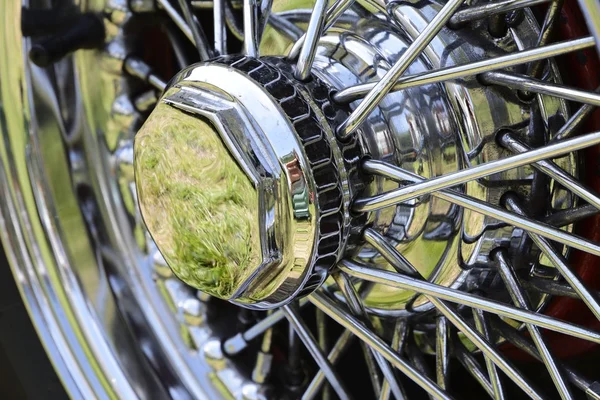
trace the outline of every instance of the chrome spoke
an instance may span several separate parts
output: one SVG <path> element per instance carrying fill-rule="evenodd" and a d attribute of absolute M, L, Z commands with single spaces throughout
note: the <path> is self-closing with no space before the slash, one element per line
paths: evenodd
<path fill-rule="evenodd" d="M 580 39 L 562 42 L 542 47 L 524 50 L 501 56 L 467 64 L 430 71 L 398 78 L 390 91 L 396 91 L 433 83 L 456 80 L 462 78 L 526 63 L 532 61 L 544 59 L 595 46 L 594 40 L 591 36 Z M 334 100 L 339 103 L 347 103 L 361 98 L 374 89 L 376 83 L 365 83 L 340 90 L 334 96 Z"/>
<path fill-rule="evenodd" d="M 544 147 L 465 169 L 429 179 L 420 177 L 421 182 L 412 184 L 375 196 L 368 200 L 368 205 L 363 199 L 357 201 L 354 207 L 356 211 L 371 211 L 412 199 L 444 189 L 463 184 L 473 180 L 546 159 L 565 154 L 600 143 L 600 132 L 595 132 L 549 145 Z M 375 172 L 381 174 L 387 164 L 377 161 L 367 161 L 362 164 L 364 170 L 371 173 Z M 393 176 L 393 172 L 406 172 L 390 165 L 389 173 Z M 406 180 L 405 176 L 400 180 Z"/>
<path fill-rule="evenodd" d="M 494 394 L 492 385 L 483 369 L 473 355 L 463 345 L 457 337 L 453 341 L 453 348 L 454 354 L 458 360 L 463 366 L 480 385 L 492 399 L 494 398 Z"/>
<path fill-rule="evenodd" d="M 450 355 L 450 330 L 447 319 L 444 317 L 438 317 L 436 321 L 436 379 L 439 386 L 447 391 L 448 388 L 449 369 Z"/>
<path fill-rule="evenodd" d="M 370 329 L 373 330 L 365 310 L 359 297 L 352 284 L 348 279 L 346 275 L 339 273 L 334 273 L 333 276 L 340 290 L 344 296 L 351 311 L 355 316 L 362 320 L 365 325 Z M 367 353 L 372 353 L 373 356 L 384 376 L 389 386 L 391 391 L 396 398 L 402 398 L 402 391 L 399 384 L 396 379 L 393 371 L 385 359 L 378 353 L 366 347 L 365 348 Z M 383 391 L 382 387 L 377 391 L 380 395 Z"/>
<path fill-rule="evenodd" d="M 486 356 L 485 357 L 485 362 L 488 373 L 494 394 L 494 398 L 499 400 L 505 398 L 504 391 L 499 375 L 493 360 Z M 487 317 L 482 310 L 473 309 L 473 318 L 477 329 L 486 340 L 493 342 L 491 336 L 487 320 Z"/>
<path fill-rule="evenodd" d="M 305 34 L 306 38 L 300 51 L 294 75 L 298 80 L 305 81 L 310 75 L 312 66 L 316 54 L 318 42 L 322 34 L 325 23 L 326 14 L 325 11 L 327 4 L 327 0 L 316 0 L 307 30 Z"/>
<path fill-rule="evenodd" d="M 243 12 L 244 34 L 244 52 L 247 56 L 254 57 L 258 57 L 259 39 L 256 34 L 258 30 L 258 6 L 257 2 L 261 0 L 244 0 Z"/>
<path fill-rule="evenodd" d="M 507 211 L 501 208 L 463 194 L 449 190 L 444 190 L 440 192 L 434 192 L 433 195 L 457 205 L 491 217 L 537 234 L 541 236 L 567 245 L 595 255 L 600 255 L 600 246 L 586 239 L 570 234 L 546 224 Z M 365 161 L 364 168 L 371 173 L 376 173 L 389 178 L 400 181 L 407 181 L 420 182 L 424 178 L 418 178 L 413 174 L 388 164 L 375 161 Z M 355 209 L 361 211 L 368 211 L 381 208 L 381 206 L 374 206 L 371 199 L 362 200 L 360 199 L 355 201 Z"/>
<path fill-rule="evenodd" d="M 190 30 L 191 30 L 193 41 L 199 53 L 200 61 L 204 61 L 210 58 L 206 37 L 199 24 L 192 12 L 188 0 L 177 0 L 183 13 L 185 19 Z"/>
<path fill-rule="evenodd" d="M 397 319 L 395 324 L 390 347 L 398 353 L 396 354 L 401 354 L 405 346 L 408 332 L 408 325 L 406 320 L 402 319 Z M 381 395 L 379 400 L 387 400 L 391 398 L 391 388 L 388 381 L 384 380 L 382 387 Z M 406 399 L 407 395 L 405 394 L 402 386 L 399 387 L 401 391 L 400 396 L 396 396 L 396 400 Z"/>
<path fill-rule="evenodd" d="M 583 124 L 593 112 L 596 108 L 592 105 L 588 104 L 583 104 L 571 117 L 561 128 L 553 138 L 551 138 L 550 143 L 569 138 L 570 137 L 581 128 Z M 598 87 L 595 92 L 600 94 L 600 87 Z"/>
<path fill-rule="evenodd" d="M 328 361 L 334 366 L 348 348 L 354 337 L 350 330 L 345 330 L 340 336 L 332 348 L 328 356 Z M 325 383 L 325 375 L 324 370 L 320 369 L 307 387 L 301 398 L 304 400 L 309 400 L 313 399 L 318 395 L 321 388 Z"/>
<path fill-rule="evenodd" d="M 284 311 L 280 309 L 271 313 L 254 325 L 243 332 L 241 332 L 230 338 L 225 341 L 223 347 L 224 351 L 229 354 L 237 354 L 247 347 L 249 342 L 266 332 L 266 331 L 285 318 Z M 309 303 L 307 299 L 303 299 L 299 301 L 300 308 Z"/>
<path fill-rule="evenodd" d="M 157 0 L 158 4 L 168 15 L 175 24 L 188 39 L 191 43 L 195 45 L 200 55 L 201 60 L 205 60 L 209 58 L 208 49 L 205 42 L 201 40 L 197 43 L 192 28 L 196 24 L 188 24 L 184 18 L 180 15 L 170 2 L 169 0 Z"/>
<path fill-rule="evenodd" d="M 579 296 L 571 286 L 566 283 L 549 279 L 527 276 L 525 277 L 521 277 L 520 282 L 522 286 L 526 289 L 558 296 L 568 297 L 576 299 L 579 299 Z M 600 295 L 600 291 L 593 291 L 594 298 L 598 298 Z"/>
<path fill-rule="evenodd" d="M 551 83 L 532 78 L 526 75 L 496 71 L 497 72 L 488 72 L 480 76 L 482 82 L 489 85 L 499 85 L 526 92 L 531 92 L 553 96 L 568 100 L 599 106 L 600 104 L 600 94 L 579 90 L 563 85 Z"/>
<path fill-rule="evenodd" d="M 353 4 L 355 0 L 337 0 L 332 6 L 328 8 L 326 13 L 324 26 L 322 30 L 323 33 L 327 31 L 348 8 Z M 304 45 L 306 38 L 306 33 L 303 33 L 295 42 L 293 46 L 288 55 L 288 58 L 295 59 L 299 54 Z"/>
<path fill-rule="evenodd" d="M 289 305 L 285 305 L 281 309 L 292 326 L 312 356 L 319 367 L 324 373 L 333 389 L 341 399 L 349 399 L 350 396 L 339 378 L 333 369 L 331 364 L 321 351 L 315 339 L 308 328 L 304 323 L 295 309 Z"/>
<path fill-rule="evenodd" d="M 527 328 L 544 363 L 562 399 L 568 399 L 573 397 L 561 373 L 557 364 L 544 341 L 540 331 L 535 325 L 527 324 Z M 518 279 L 515 274 L 513 269 L 508 260 L 505 250 L 500 250 L 494 253 L 494 257 L 498 265 L 498 269 L 508 291 L 515 305 L 524 309 L 532 310 L 525 293 L 521 290 Z"/>
<path fill-rule="evenodd" d="M 548 224 L 558 227 L 562 227 L 574 223 L 578 222 L 597 214 L 600 213 L 597 208 L 588 204 L 583 205 L 568 209 L 564 209 L 556 212 L 544 218 L 543 221 Z"/>
<path fill-rule="evenodd" d="M 328 352 L 328 343 L 327 320 L 327 316 L 323 312 L 319 310 L 315 310 L 316 317 L 317 335 L 318 342 L 321 349 L 324 353 Z M 331 397 L 331 388 L 326 382 L 323 388 L 321 398 L 324 400 L 329 400 Z M 336 365 L 335 364 L 328 355 L 328 359 L 332 365 Z"/>
<path fill-rule="evenodd" d="M 559 19 L 561 10 L 565 0 L 553 0 L 548 7 L 538 38 L 537 47 L 547 44 L 556 29 Z M 542 72 L 544 63 L 540 60 L 539 60 L 530 64 L 526 74 L 534 78 L 539 78 Z"/>
<path fill-rule="evenodd" d="M 579 296 L 581 300 L 585 303 L 593 314 L 600 320 L 600 305 L 597 300 L 574 272 L 569 268 L 567 260 L 559 253 L 558 253 L 548 241 L 538 235 L 529 232 L 527 233 L 542 252 L 546 256 Z M 515 195 L 510 194 L 506 196 L 506 203 L 508 207 L 518 214 L 524 215 L 524 209 Z"/>
<path fill-rule="evenodd" d="M 535 346 L 530 340 L 519 333 L 519 332 L 502 320 L 498 319 L 492 323 L 492 329 L 516 347 L 542 362 L 542 360 Z M 598 399 L 600 396 L 597 392 L 597 390 L 591 389 L 594 387 L 594 383 L 578 373 L 575 369 L 557 360 L 560 368 L 564 371 L 566 376 L 575 386 L 579 388 L 587 394 L 590 399 Z"/>
<path fill-rule="evenodd" d="M 583 15 L 586 20 L 588 28 L 590 32 L 594 37 L 596 42 L 596 48 L 599 55 L 600 53 L 600 3 L 596 0 L 578 0 Z"/>
<path fill-rule="evenodd" d="M 449 19 L 448 25 L 454 28 L 458 28 L 468 22 L 486 18 L 496 14 L 502 14 L 511 11 L 523 8 L 536 6 L 553 0 L 500 0 L 468 7 L 459 10 Z"/>
<path fill-rule="evenodd" d="M 445 25 L 448 20 L 454 13 L 464 0 L 449 0 L 419 35 L 405 51 L 399 59 L 389 70 L 366 96 L 351 114 L 338 128 L 337 133 L 340 138 L 345 138 L 352 134 L 390 91 L 398 79 L 426 47 L 430 42 Z"/>
<path fill-rule="evenodd" d="M 229 0 L 213 0 L 213 9 L 214 47 L 216 54 L 223 55 L 227 53 L 227 27 L 225 19 L 225 1 Z"/>
<path fill-rule="evenodd" d="M 485 333 L 479 334 L 454 310 L 447 304 L 438 298 L 425 293 L 426 297 L 437 309 L 442 314 L 451 322 L 482 351 L 485 356 L 495 393 L 502 398 L 501 393 L 501 386 L 494 368 L 496 366 L 503 370 L 521 389 L 531 397 L 540 399 L 542 398 L 532 386 L 524 378 L 493 346 Z M 408 270 L 412 270 L 412 276 L 416 276 L 419 281 L 425 281 L 417 269 L 413 266 L 379 234 L 370 228 L 365 231 L 365 240 L 377 250 L 397 271 Z M 349 261 L 342 261 L 340 265 L 348 268 Z M 481 322 L 482 329 L 488 326 Z"/>
<path fill-rule="evenodd" d="M 349 282 L 345 276 L 338 274 L 333 274 L 335 281 L 346 300 L 353 315 L 360 319 L 370 329 L 372 329 L 368 319 L 365 315 L 365 311 L 356 293 L 353 285 Z M 363 341 L 360 344 L 368 371 L 375 397 L 380 397 L 382 389 L 381 384 L 381 378 L 377 369 L 377 365 L 381 360 L 377 358 L 377 353 L 372 351 Z"/>
<path fill-rule="evenodd" d="M 502 316 L 514 319 L 522 322 L 534 324 L 541 327 L 600 344 L 600 334 L 589 329 L 553 318 L 545 315 L 517 308 L 492 300 L 458 290 L 445 287 L 396 273 L 370 268 L 348 260 L 343 260 L 340 264 L 340 269 L 350 275 L 364 280 L 413 291 L 459 304 L 479 309 Z"/>
<path fill-rule="evenodd" d="M 590 189 L 584 186 L 553 162 L 549 160 L 541 160 L 531 165 L 550 177 L 579 197 L 600 210 L 600 197 Z M 516 138 L 510 133 L 502 134 L 499 139 L 501 144 L 515 153 L 523 153 L 532 150 L 531 148 Z"/>
<path fill-rule="evenodd" d="M 403 359 L 388 345 L 384 341 L 371 331 L 365 327 L 362 323 L 321 292 L 317 291 L 309 296 L 311 302 L 339 324 L 350 331 L 382 355 L 393 365 L 436 399 L 448 399 L 452 398 L 446 392 L 442 390 L 432 381 L 423 375 Z"/>
<path fill-rule="evenodd" d="M 161 92 L 166 88 L 167 83 L 159 77 L 152 71 L 151 67 L 147 65 L 144 61 L 134 57 L 128 57 L 125 61 L 124 65 L 124 69 L 126 73 L 143 81 L 146 82 Z"/>

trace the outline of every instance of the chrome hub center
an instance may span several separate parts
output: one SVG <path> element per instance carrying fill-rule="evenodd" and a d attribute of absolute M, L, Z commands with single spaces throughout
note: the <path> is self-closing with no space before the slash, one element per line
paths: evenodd
<path fill-rule="evenodd" d="M 212 295 L 252 308 L 270 308 L 278 306 L 321 284 L 341 253 L 349 235 L 350 218 L 349 208 L 351 192 L 344 160 L 322 106 L 328 99 L 328 90 L 323 84 L 313 83 L 314 93 L 323 97 L 316 98 L 282 70 L 268 62 L 244 57 L 217 60 L 194 66 L 180 73 L 135 139 L 136 178 L 142 213 L 147 226 L 161 252 L 177 276 L 190 285 Z M 336 118 L 332 107 L 328 118 Z"/>
<path fill-rule="evenodd" d="M 395 8 L 396 23 L 383 19 L 376 9 L 364 14 L 359 1 L 320 41 L 309 82 L 295 80 L 291 62 L 267 54 L 280 54 L 294 42 L 267 26 L 262 39 L 260 59 L 245 57 L 221 58 L 189 67 L 175 77 L 135 140 L 136 180 L 143 219 L 166 261 L 182 281 L 209 294 L 254 309 L 276 308 L 323 285 L 331 268 L 344 256 L 391 268 L 371 247 L 355 239 L 366 225 L 375 228 L 430 281 L 446 286 L 461 286 L 470 279 L 480 281 L 491 278 L 484 272 L 469 272 L 489 260 L 489 252 L 501 244 L 516 249 L 523 234 L 497 225 L 496 221 L 429 195 L 372 213 L 358 214 L 351 211 L 354 198 L 377 195 L 402 185 L 382 178 L 369 177 L 359 170 L 363 156 L 395 165 L 428 179 L 509 155 L 494 142 L 499 129 L 510 129 L 527 141 L 545 141 L 553 123 L 546 116 L 566 116 L 565 102 L 540 96 L 537 111 L 506 91 L 484 86 L 473 76 L 457 85 L 451 83 L 420 85 L 388 94 L 351 140 L 339 140 L 334 132 L 360 101 L 343 102 L 344 88 L 379 80 L 439 10 L 435 3 L 418 8 L 400 5 Z M 490 35 L 484 23 L 474 23 L 474 29 L 457 31 L 444 28 L 405 74 L 414 77 L 428 71 L 474 62 L 536 44 L 536 22 L 527 14 L 501 40 Z M 537 178 L 530 167 L 520 167 L 455 189 L 494 205 L 508 189 L 516 191 L 535 203 Z M 428 310 L 432 304 L 412 292 L 374 284 L 364 296 L 365 307 L 375 314 L 397 315 Z M 569 207 L 573 200 L 564 190 L 554 187 L 544 193 L 555 208 Z M 562 168 L 576 175 L 574 158 L 558 160 Z M 542 138 L 533 132 L 547 132 Z M 326 283 L 333 292 L 337 287 Z"/>

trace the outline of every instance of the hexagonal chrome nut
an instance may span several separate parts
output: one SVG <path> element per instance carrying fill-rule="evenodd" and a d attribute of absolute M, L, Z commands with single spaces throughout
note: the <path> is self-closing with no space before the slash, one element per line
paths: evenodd
<path fill-rule="evenodd" d="M 149 231 L 168 264 L 180 279 L 203 292 L 251 308 L 262 309 L 273 308 L 289 302 L 300 292 L 311 275 L 315 261 L 316 226 L 320 213 L 315 204 L 315 181 L 303 147 L 289 119 L 262 86 L 244 74 L 222 64 L 203 63 L 186 69 L 176 77 L 136 137 L 134 146 L 136 183 L 142 215 Z"/>

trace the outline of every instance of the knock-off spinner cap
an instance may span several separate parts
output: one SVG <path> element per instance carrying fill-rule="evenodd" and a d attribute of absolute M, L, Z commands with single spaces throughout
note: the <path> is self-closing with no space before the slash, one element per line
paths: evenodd
<path fill-rule="evenodd" d="M 189 285 L 209 294 L 250 308 L 267 309 L 279 306 L 317 286 L 325 279 L 328 270 L 335 262 L 343 243 L 343 211 L 344 195 L 336 161 L 331 148 L 331 134 L 319 122 L 318 109 L 298 86 L 275 67 L 255 59 L 237 58 L 198 64 L 188 68 L 176 76 L 154 110 L 136 136 L 134 148 L 136 184 L 141 212 L 145 223 L 158 248 L 176 276 Z"/>

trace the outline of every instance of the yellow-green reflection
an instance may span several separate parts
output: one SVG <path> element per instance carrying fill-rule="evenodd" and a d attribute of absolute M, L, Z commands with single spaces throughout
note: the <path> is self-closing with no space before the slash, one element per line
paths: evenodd
<path fill-rule="evenodd" d="M 219 297 L 229 298 L 251 271 L 261 263 L 261 255 L 258 221 L 258 199 L 257 192 L 248 178 L 235 162 L 212 125 L 197 116 L 193 117 L 162 103 L 152 114 L 138 133 L 135 142 L 135 168 L 139 199 L 145 223 L 169 265 L 180 279 L 192 286 Z"/>

